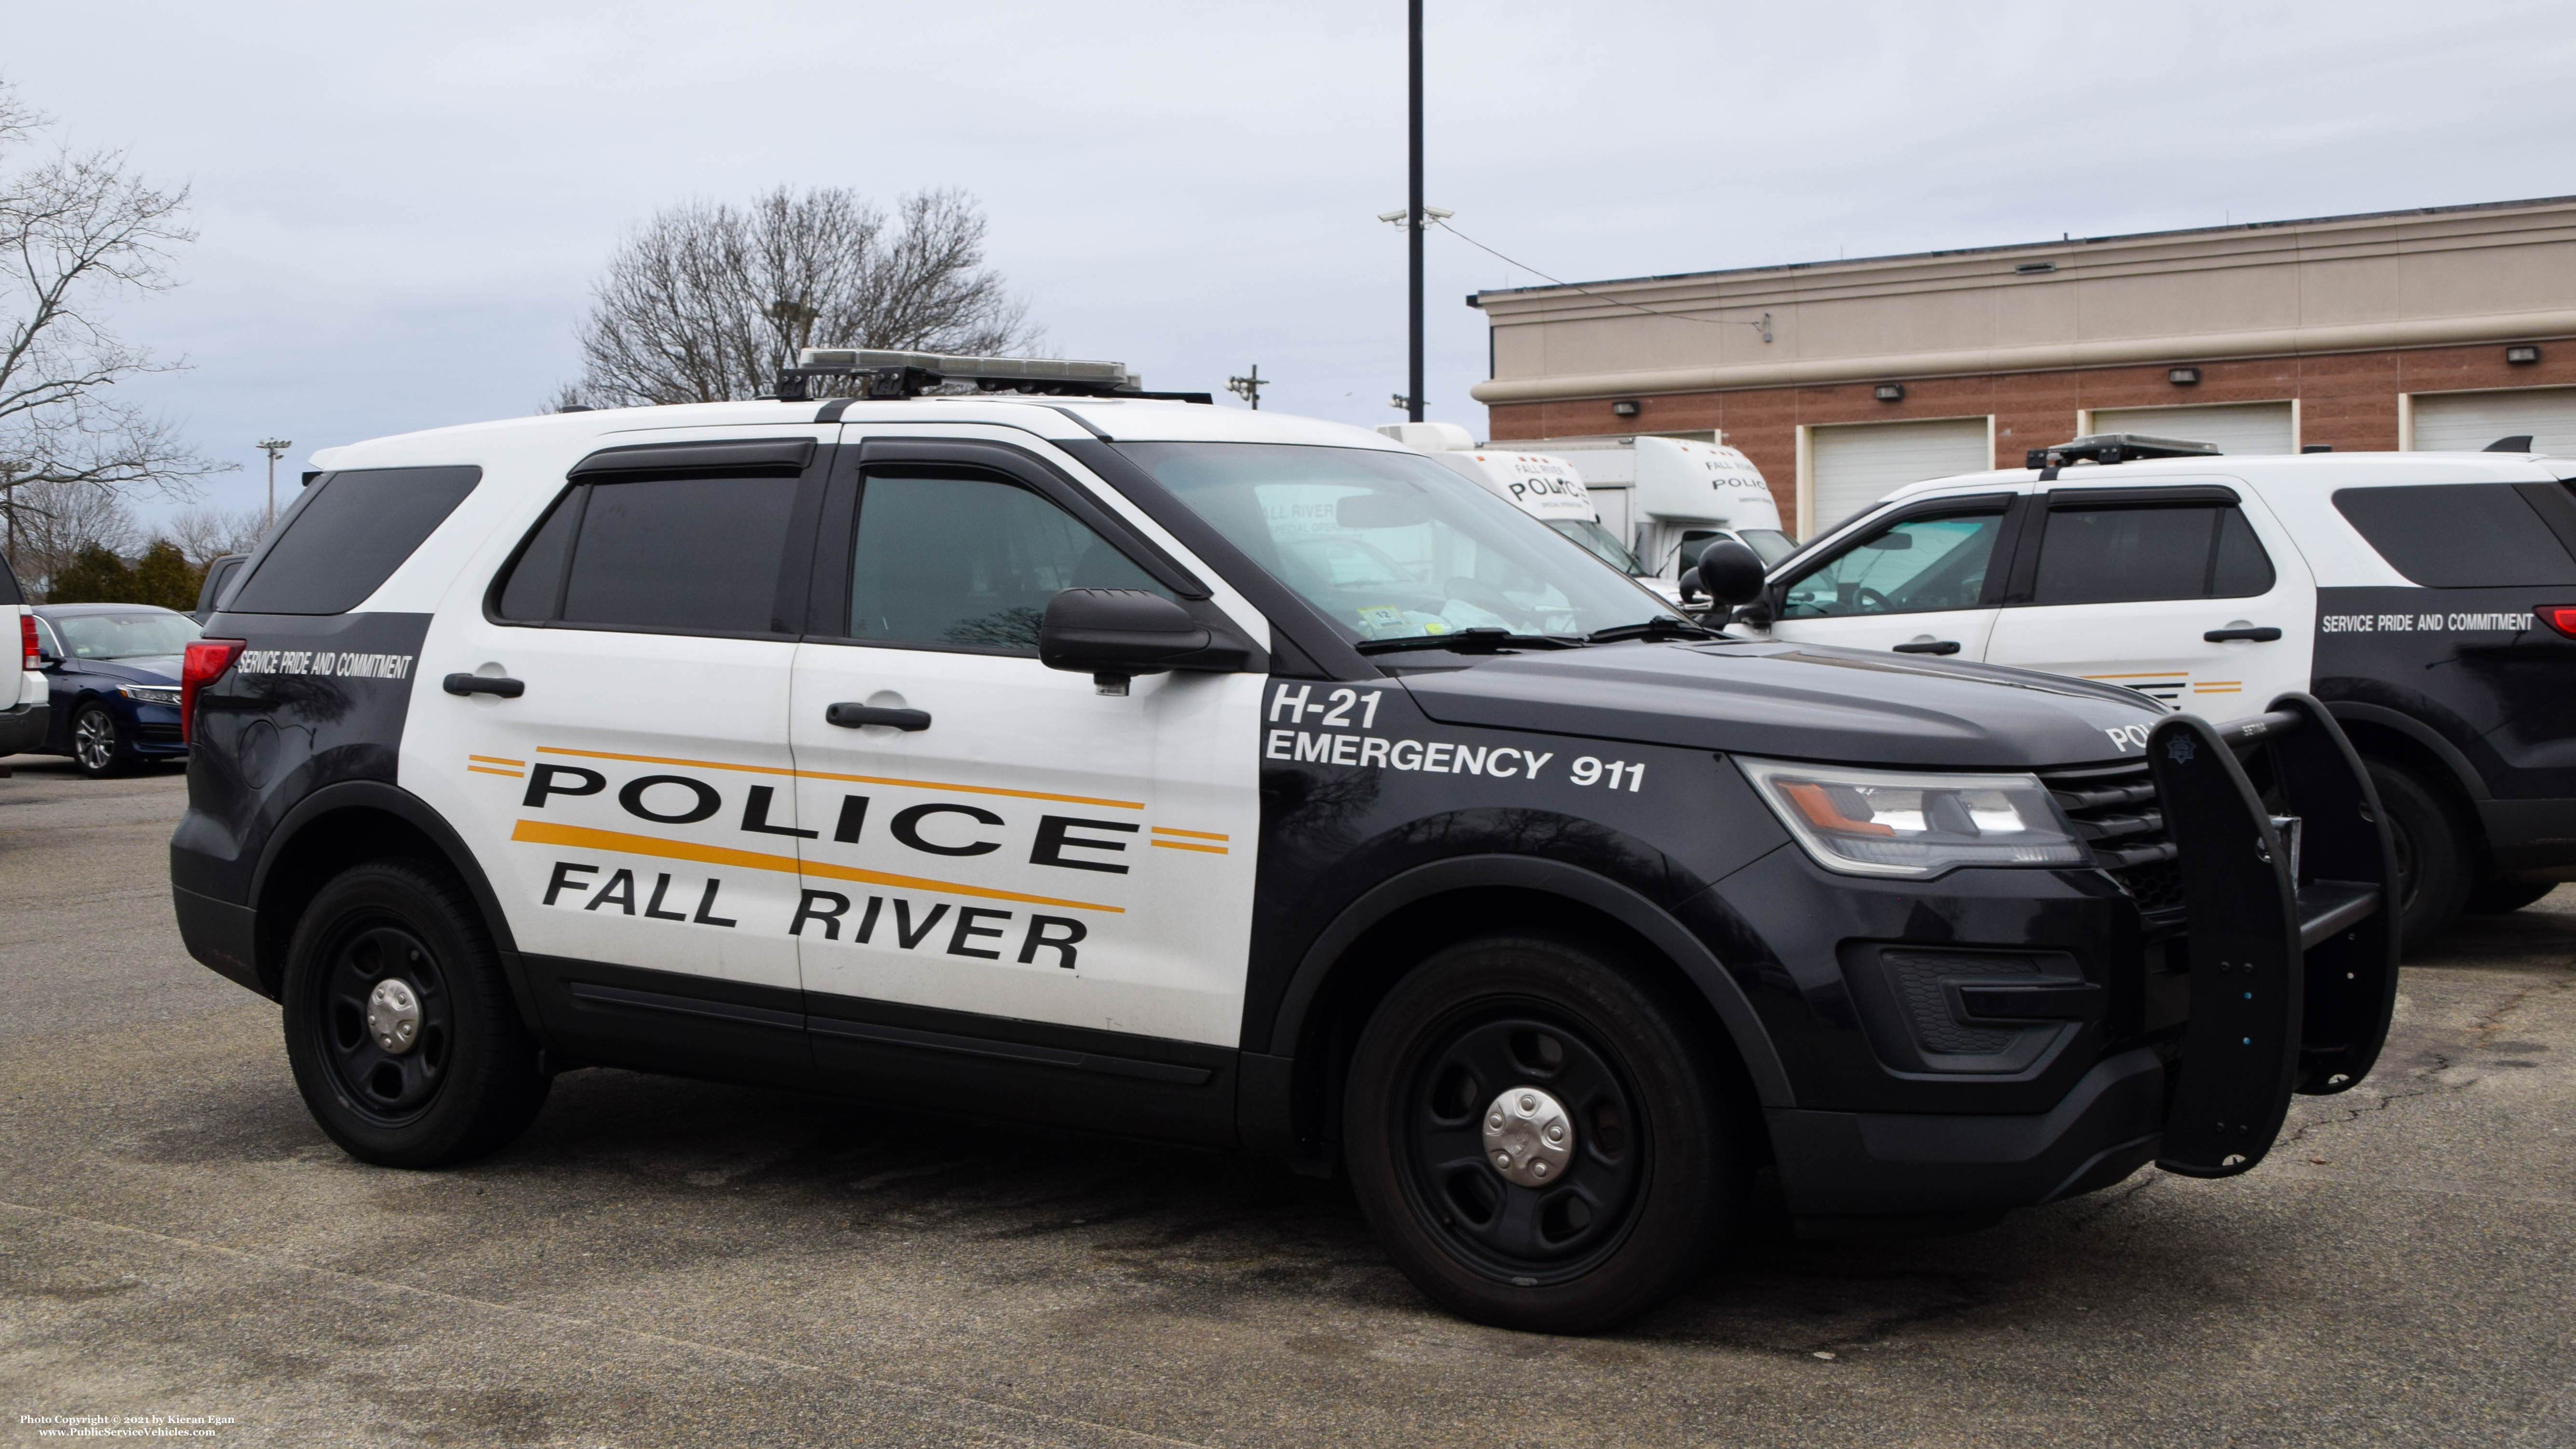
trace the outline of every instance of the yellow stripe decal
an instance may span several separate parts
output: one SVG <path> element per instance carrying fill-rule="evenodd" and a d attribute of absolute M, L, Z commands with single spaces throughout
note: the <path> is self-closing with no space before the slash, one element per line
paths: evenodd
<path fill-rule="evenodd" d="M 517 822 L 511 837 L 514 841 L 577 847 L 893 887 L 1112 913 L 1125 913 L 1120 907 L 866 870 L 820 862 L 800 862 L 793 857 L 522 818 Z"/>
<path fill-rule="evenodd" d="M 787 768 L 552 747 L 538 747 L 537 753 L 764 774 L 803 779 L 826 780 L 1054 801 L 1102 807 L 1140 810 L 1146 807 L 1140 802 L 952 783 L 798 770 Z"/>
<path fill-rule="evenodd" d="M 468 765 L 467 770 L 473 773 L 482 773 L 516 779 L 525 779 L 523 772 L 516 770 L 507 770 L 474 765 Z"/>
<path fill-rule="evenodd" d="M 2103 674 L 2081 676 L 2088 679 L 2098 680 L 2117 679 L 2161 679 L 2170 680 L 2178 684 L 2188 675 L 2177 672 L 2149 672 L 2147 673 Z"/>
<path fill-rule="evenodd" d="M 1195 844 L 1186 842 L 1162 840 L 1153 840 L 1148 842 L 1152 847 L 1222 854 L 1230 853 L 1227 847 Z"/>
<path fill-rule="evenodd" d="M 1230 840 L 1230 836 L 1225 834 L 1166 827 L 1151 827 L 1151 834 L 1168 835 L 1223 842 Z"/>
<path fill-rule="evenodd" d="M 526 761 L 515 759 L 469 754 L 467 758 L 471 761 L 489 764 L 516 767 L 524 767 Z"/>

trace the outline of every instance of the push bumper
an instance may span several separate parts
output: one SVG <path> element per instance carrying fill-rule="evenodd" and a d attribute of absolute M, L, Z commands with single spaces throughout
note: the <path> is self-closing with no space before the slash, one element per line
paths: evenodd
<path fill-rule="evenodd" d="M 2307 695 L 2283 695 L 2265 715 L 2220 726 L 2183 714 L 2160 721 L 2147 747 L 2159 805 L 2183 880 L 2190 1007 L 2179 1047 L 2138 1047 L 2099 1061 L 2045 1114 L 1949 1115 L 1770 1109 L 1766 1114 L 1784 1197 L 1801 1224 L 1978 1214 L 2046 1202 L 2111 1185 L 2150 1161 L 2179 1174 L 2217 1178 L 2251 1170 L 2275 1142 L 2293 1094 L 2342 1092 L 2367 1075 L 2384 1042 L 2396 988 L 2395 860 L 2386 820 L 2359 758 L 2325 709 Z M 2259 754 L 2283 813 L 2274 815 L 2239 756 Z"/>

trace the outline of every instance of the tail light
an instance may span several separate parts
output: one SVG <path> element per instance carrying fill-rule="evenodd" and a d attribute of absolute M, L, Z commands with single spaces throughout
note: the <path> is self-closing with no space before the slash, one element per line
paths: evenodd
<path fill-rule="evenodd" d="M 2539 606 L 2535 611 L 2540 621 L 2562 635 L 2576 639 L 2576 605 Z"/>
<path fill-rule="evenodd" d="M 246 645 L 246 640 L 200 639 L 187 644 L 183 660 L 181 687 L 181 729 L 183 742 L 192 742 L 195 707 L 200 688 L 217 680 L 230 669 Z"/>
<path fill-rule="evenodd" d="M 22 651 L 22 669 L 31 671 L 40 668 L 40 647 L 35 619 L 32 614 L 21 612 Z"/>

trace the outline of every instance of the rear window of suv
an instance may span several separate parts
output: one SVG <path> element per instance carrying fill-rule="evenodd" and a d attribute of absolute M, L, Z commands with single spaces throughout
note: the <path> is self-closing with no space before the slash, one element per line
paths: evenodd
<path fill-rule="evenodd" d="M 227 602 L 228 613 L 323 615 L 346 613 L 376 591 L 475 487 L 482 474 L 478 466 L 345 470 L 318 478 L 291 513 L 251 575 Z"/>
<path fill-rule="evenodd" d="M 2392 567 L 2419 586 L 2445 588 L 2576 586 L 2576 501 L 2551 484 L 2478 483 L 2340 489 L 2332 496 L 2335 507 Z"/>

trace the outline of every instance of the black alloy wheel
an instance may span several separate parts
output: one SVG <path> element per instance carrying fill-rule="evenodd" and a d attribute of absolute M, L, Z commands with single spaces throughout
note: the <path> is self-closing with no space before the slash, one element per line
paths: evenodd
<path fill-rule="evenodd" d="M 388 1126 L 407 1122 L 428 1108 L 444 1083 L 454 1037 L 452 997 L 428 948 L 401 923 L 357 925 L 331 945 L 323 982 L 324 1046 L 342 1089 L 358 1107 Z"/>
<path fill-rule="evenodd" d="M 1400 980 L 1370 1017 L 1356 1048 L 1345 1091 L 1343 1143 L 1355 1194 L 1396 1264 L 1429 1296 L 1467 1318 L 1525 1330 L 1579 1334 L 1620 1322 L 1690 1283 L 1739 1212 L 1750 1154 L 1704 1009 L 1644 970 L 1554 937 L 1514 934 L 1473 941 L 1442 950 Z"/>
<path fill-rule="evenodd" d="M 2466 907 L 2470 890 L 2469 832 L 2437 788 L 2424 782 L 2412 770 L 2375 757 L 2364 762 L 2388 818 L 2396 858 L 2400 924 L 2404 949 L 2412 952 L 2449 929 Z"/>
<path fill-rule="evenodd" d="M 1617 1247 L 1633 1220 L 1630 1210 L 1644 1176 L 1650 1147 L 1636 1132 L 1641 1117 L 1635 1094 L 1601 1052 L 1542 1003 L 1489 1000 L 1457 1012 L 1430 1036 L 1405 1087 L 1405 1185 L 1418 1211 L 1440 1219 L 1456 1252 L 1494 1280 L 1522 1286 L 1541 1286 L 1576 1279 Z M 1522 1173 L 1496 1164 L 1509 1148 L 1488 1151 L 1486 1138 L 1518 1120 L 1532 1121 L 1543 1145 Z M 1560 1167 L 1543 1155 L 1551 1129 L 1572 1140 Z"/>
<path fill-rule="evenodd" d="M 81 706 L 74 719 L 71 732 L 72 757 L 79 772 L 91 778 L 102 778 L 120 773 L 130 765 L 131 752 L 123 740 L 112 714 L 103 704 L 92 701 Z"/>
<path fill-rule="evenodd" d="M 473 898 L 449 874 L 421 862 L 378 861 L 357 865 L 328 882 L 303 912 L 289 947 L 282 992 L 286 1046 L 297 1084 L 317 1122 L 345 1151 L 364 1161 L 400 1167 L 434 1167 L 494 1150 L 520 1135 L 549 1091 L 537 1041 L 520 1016 Z"/>

